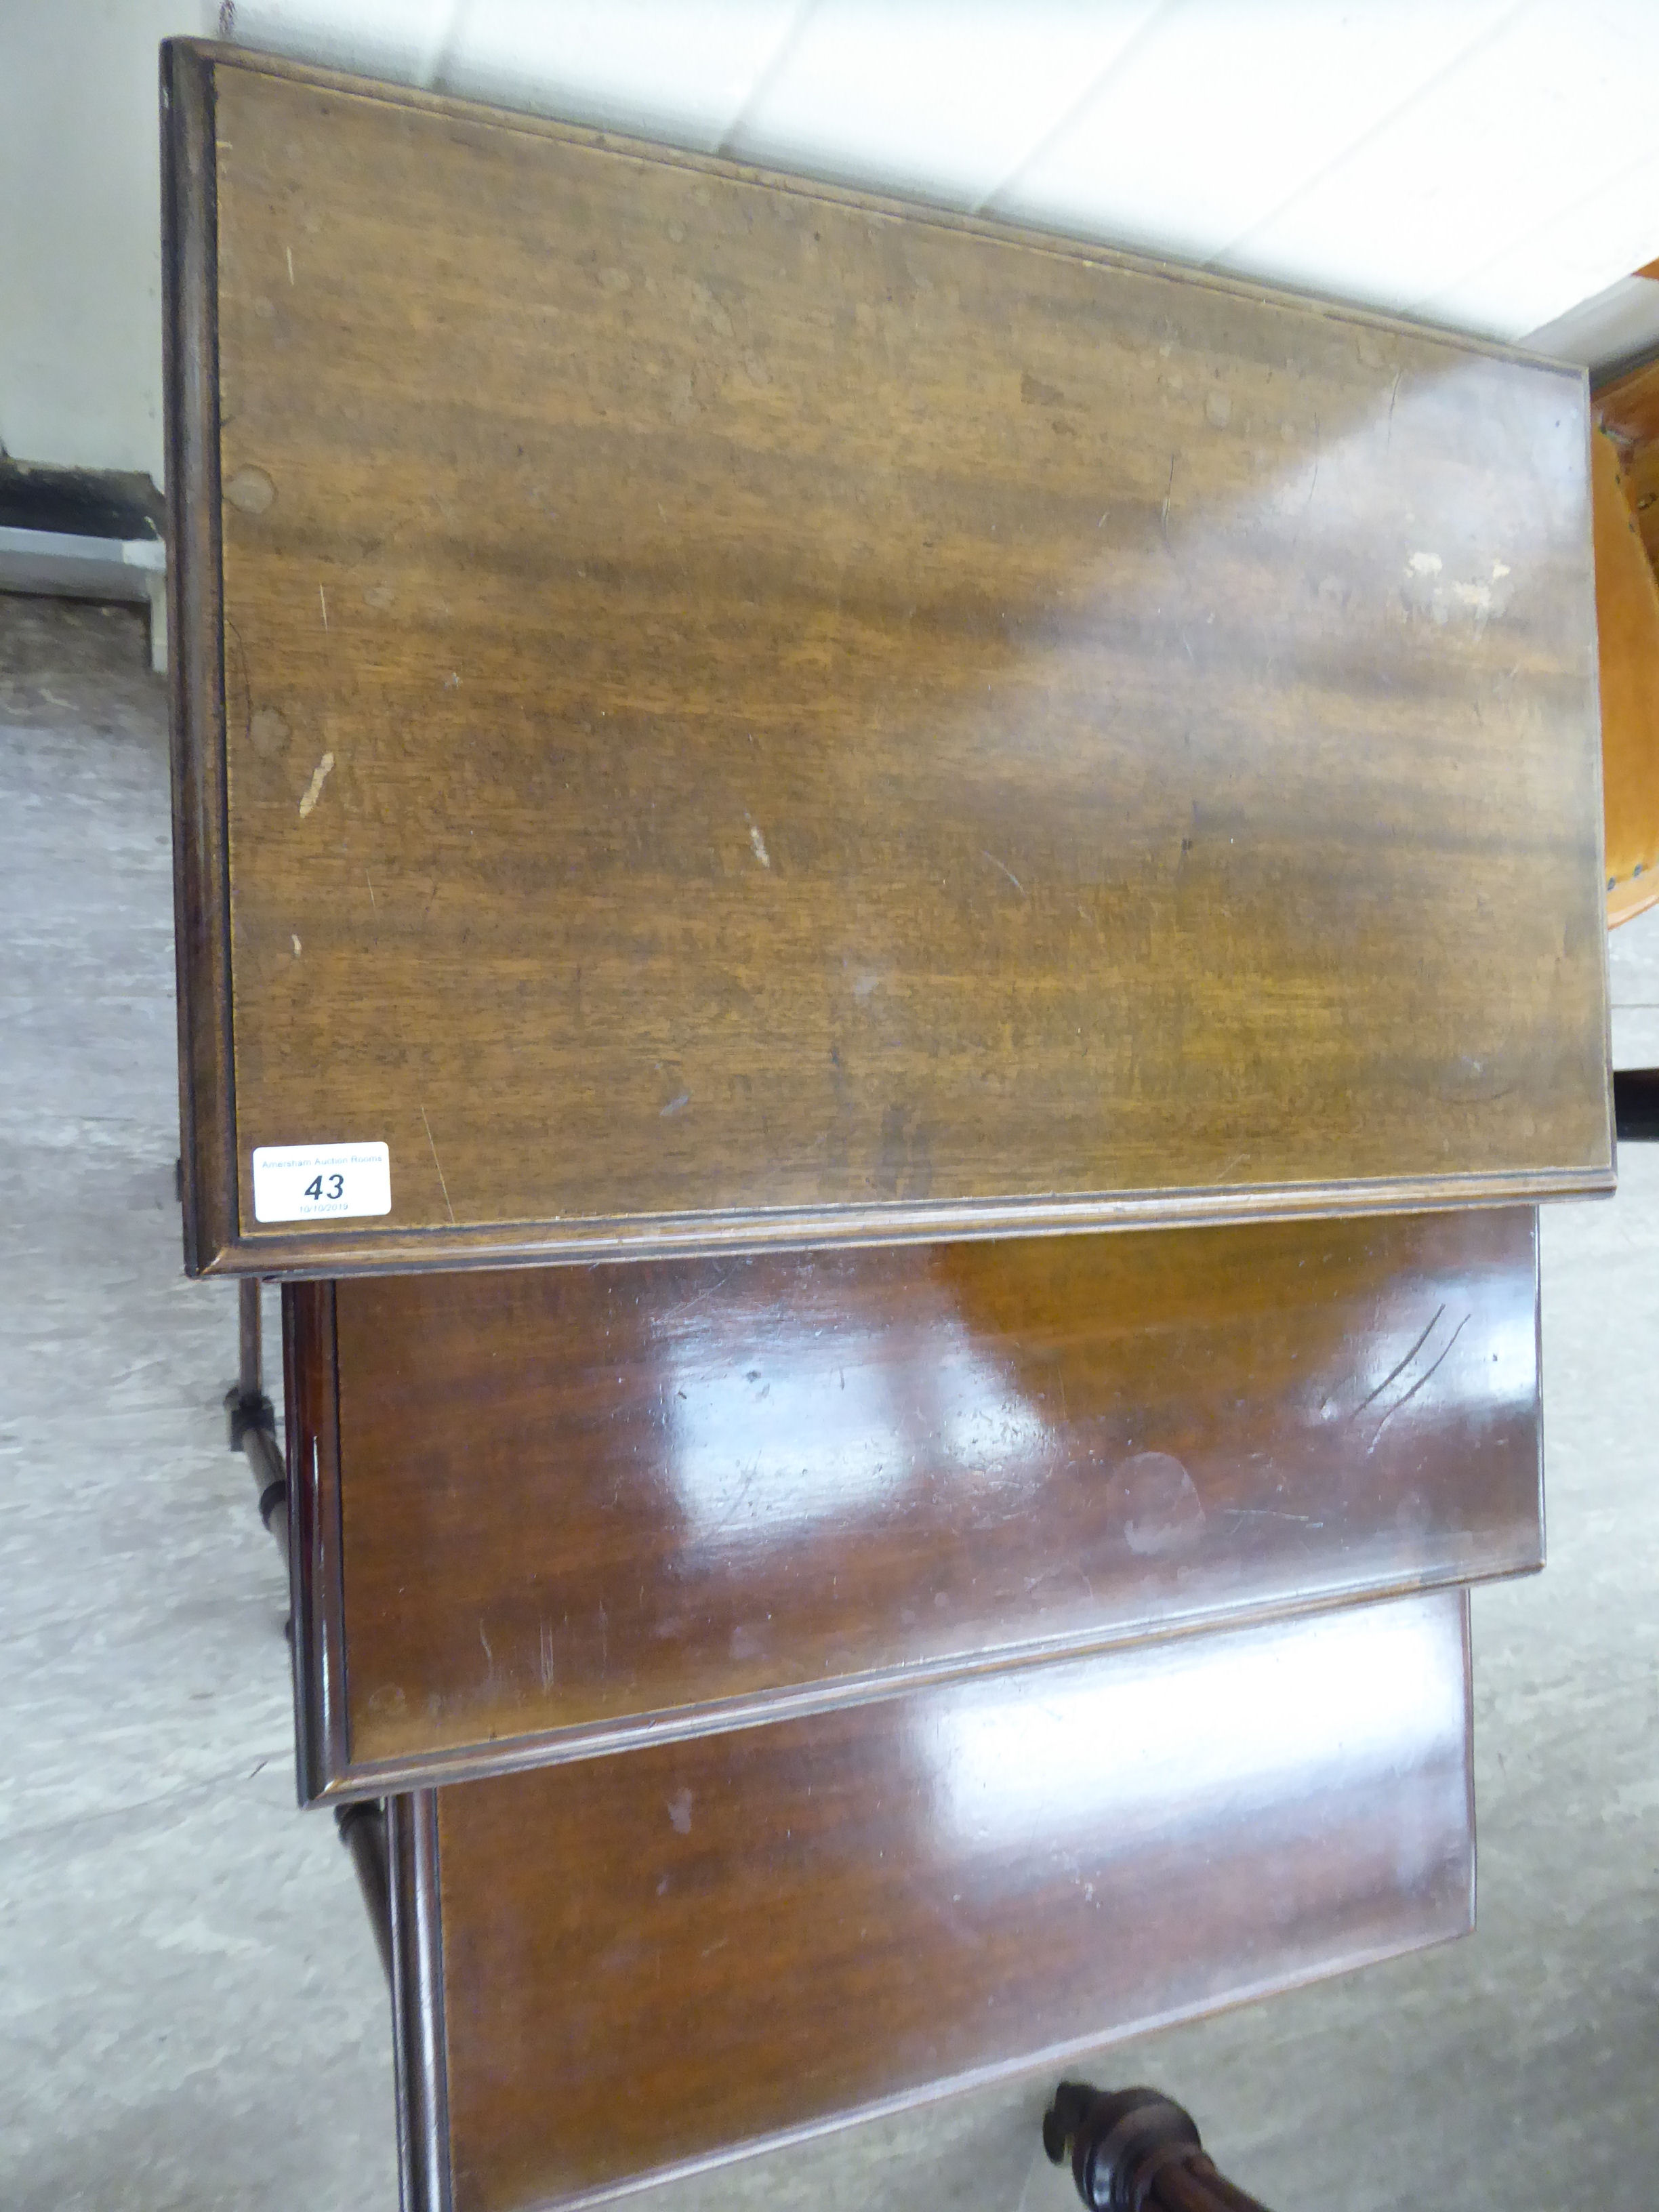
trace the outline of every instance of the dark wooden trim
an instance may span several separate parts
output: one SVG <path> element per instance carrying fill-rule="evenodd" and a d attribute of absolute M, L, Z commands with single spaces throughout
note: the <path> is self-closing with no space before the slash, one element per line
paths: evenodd
<path fill-rule="evenodd" d="M 220 495 L 216 239 L 216 160 L 212 55 L 195 42 L 172 40 L 161 46 L 163 347 L 169 547 L 168 602 L 176 947 L 185 1254 L 187 1272 L 201 1273 L 234 1243 L 238 1229 L 231 1001 Z"/>
<path fill-rule="evenodd" d="M 301 1804 L 314 1802 L 349 1762 L 345 1676 L 338 1458 L 337 1362 L 335 1346 L 335 1301 L 331 1283 L 285 1286 L 283 1304 L 290 1540 L 291 1607 L 295 1700 L 296 1784 Z"/>
<path fill-rule="evenodd" d="M 1099 1194 L 1069 1199 L 1023 1199 L 635 1217 L 452 1229 L 377 1230 L 371 1225 L 260 1233 L 223 1250 L 203 1273 L 331 1278 L 444 1269 L 670 1258 L 706 1253 L 756 1253 L 1184 1226 L 1214 1227 L 1247 1222 L 1418 1212 L 1613 1194 L 1617 1171 L 1612 1167 L 1522 1173 Z"/>
<path fill-rule="evenodd" d="M 388 1799 L 386 1821 L 392 1964 L 392 2002 L 401 2206 L 404 2212 L 450 2212 L 453 2202 L 449 2141 L 436 1798 L 429 1790 Z"/>

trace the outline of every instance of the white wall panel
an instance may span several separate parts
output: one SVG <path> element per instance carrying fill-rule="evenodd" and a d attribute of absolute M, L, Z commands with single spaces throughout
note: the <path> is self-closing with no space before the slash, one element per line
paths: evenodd
<path fill-rule="evenodd" d="M 1577 362 L 1593 371 L 1659 349 L 1659 281 L 1629 276 L 1527 335 L 1524 343 L 1556 358 Z"/>
<path fill-rule="evenodd" d="M 416 84 L 428 84 L 438 70 L 455 11 L 455 0 L 234 0 L 228 27 L 240 43 L 308 59 L 347 71 Z"/>
<path fill-rule="evenodd" d="M 802 12 L 801 0 L 462 0 L 452 29 L 441 79 L 447 89 L 711 150 L 717 147 L 786 45 Z"/>
<path fill-rule="evenodd" d="M 1419 304 L 1419 311 L 1430 319 L 1506 332 L 1544 325 L 1652 260 L 1659 246 L 1659 148 L 1648 144 L 1638 131 L 1622 150 L 1642 155 L 1478 269 L 1462 276 L 1439 295 Z"/>
<path fill-rule="evenodd" d="M 1459 281 L 1520 246 L 1631 162 L 1639 111 L 1632 95 L 1659 61 L 1659 8 L 1650 0 L 1537 0 L 1521 9 L 1274 216 L 1243 234 L 1220 258 L 1223 265 L 1411 313 L 1431 309 L 1464 325 L 1512 336 L 1572 304 L 1571 277 L 1548 282 L 1540 260 L 1524 301 L 1510 304 L 1487 284 L 1476 306 L 1464 297 Z"/>
<path fill-rule="evenodd" d="M 168 33 L 203 34 L 211 28 L 215 10 L 202 0 L 0 0 L 0 446 L 20 459 L 144 471 L 161 480 L 160 189 L 158 148 L 158 42 Z"/>
<path fill-rule="evenodd" d="M 1389 5 L 1340 6 L 1329 0 L 1171 0 L 1068 125 L 998 195 L 997 209 L 1041 223 L 1097 235 L 1107 216 L 1112 236 L 1154 252 L 1200 262 L 1221 253 L 1313 183 L 1334 161 L 1411 100 L 1502 19 L 1513 0 L 1392 0 Z"/>
<path fill-rule="evenodd" d="M 852 179 L 879 179 L 893 189 L 966 207 L 977 206 L 1013 173 L 1158 12 L 1159 0 L 1035 0 L 1020 8 L 1000 0 L 822 0 L 805 16 L 775 70 L 755 93 L 729 143 L 744 158 Z"/>

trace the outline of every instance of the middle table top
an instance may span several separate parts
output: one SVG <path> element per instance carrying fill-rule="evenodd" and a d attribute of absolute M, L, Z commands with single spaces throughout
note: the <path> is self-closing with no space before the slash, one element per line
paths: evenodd
<path fill-rule="evenodd" d="M 293 1286 L 285 1310 L 297 1514 L 295 1650 L 303 1793 L 362 1793 L 608 1750 L 886 1693 L 916 1681 L 1236 1620 L 1526 1570 L 1542 1563 L 1534 1215 L 1516 1209 L 851 1252 L 464 1273 Z"/>

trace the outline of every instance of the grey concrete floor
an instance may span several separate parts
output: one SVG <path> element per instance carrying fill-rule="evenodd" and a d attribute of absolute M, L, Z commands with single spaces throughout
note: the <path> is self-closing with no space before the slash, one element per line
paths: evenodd
<path fill-rule="evenodd" d="M 331 1821 L 295 1810 L 283 1590 L 243 1462 L 226 1449 L 220 1397 L 234 1369 L 234 1292 L 183 1281 L 173 1180 L 177 1123 L 164 704 L 136 614 L 0 599 L 0 2204 L 20 2212 L 190 2212 L 210 2207 L 390 2209 L 397 2196 L 387 2007 L 372 1942 Z M 1659 2202 L 1659 1155 L 1630 1150 L 1615 1200 L 1547 1211 L 1542 1246 L 1551 1566 L 1541 1578 L 1478 1593 L 1474 1612 L 1481 1924 L 1468 1941 L 1103 2054 L 1095 2079 L 1152 2079 L 1190 2103 L 1224 2166 L 1280 2212 L 1651 2210 Z M 647 2212 L 887 2212 L 941 2203 L 984 2212 L 1059 2212 L 1067 2191 L 1033 2151 L 1047 2080 L 948 2102 L 642 2198 Z M 1659 914 L 1613 940 L 1620 1057 L 1650 1058 L 1644 1016 L 1659 1006 Z"/>
<path fill-rule="evenodd" d="M 0 2203 L 13 2212 L 191 2212 L 210 2207 L 392 2206 L 397 2193 L 387 2008 L 377 1958 L 332 1822 L 295 1812 L 283 1578 L 241 1456 L 228 1450 L 220 1396 L 235 1373 L 235 1291 L 184 1281 L 174 1182 L 178 1121 L 165 688 L 149 673 L 143 620 L 137 612 L 0 598 Z"/>

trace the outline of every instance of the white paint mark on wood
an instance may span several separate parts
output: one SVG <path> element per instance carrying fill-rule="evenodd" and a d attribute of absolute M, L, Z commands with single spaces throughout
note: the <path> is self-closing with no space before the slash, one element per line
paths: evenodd
<path fill-rule="evenodd" d="M 750 842 L 755 855 L 763 866 L 769 869 L 771 866 L 769 854 L 760 828 L 751 823 L 750 829 Z"/>
<path fill-rule="evenodd" d="M 307 817 L 317 804 L 326 780 L 335 766 L 335 757 L 331 751 L 325 751 L 314 769 L 306 791 L 300 799 L 298 810 L 301 819 Z"/>

